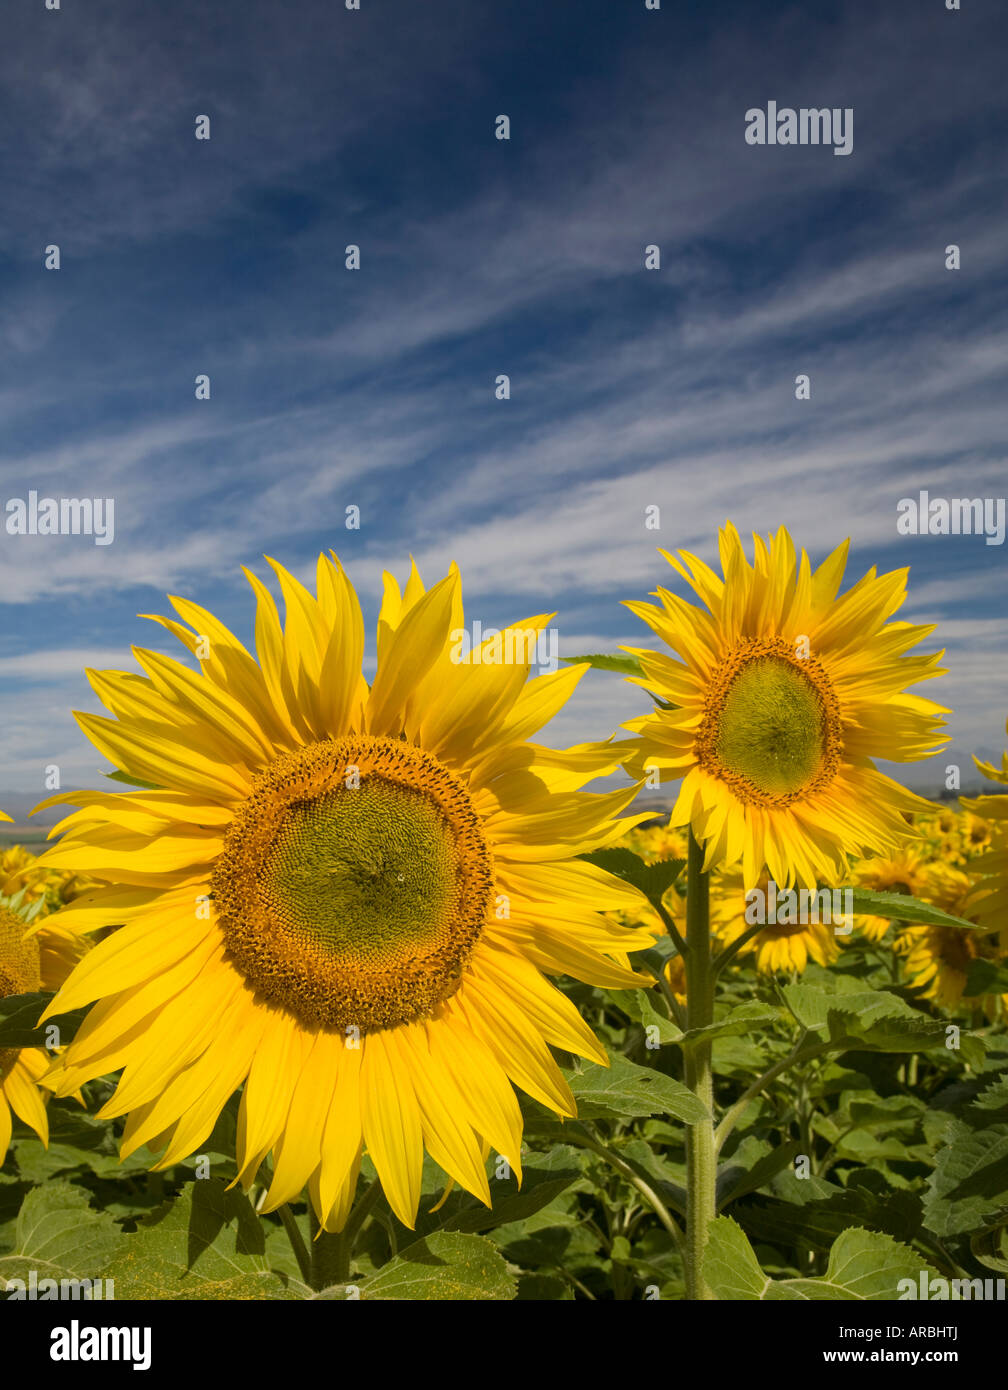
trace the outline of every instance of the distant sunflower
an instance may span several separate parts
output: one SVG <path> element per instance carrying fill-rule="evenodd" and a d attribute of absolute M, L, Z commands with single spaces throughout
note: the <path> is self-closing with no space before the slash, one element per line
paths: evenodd
<path fill-rule="evenodd" d="M 897 946 L 905 956 L 906 972 L 912 984 L 923 988 L 924 996 L 949 1009 L 955 1009 L 961 1002 L 981 1008 L 992 1019 L 1001 1017 L 1008 999 L 1006 995 L 965 996 L 970 966 L 978 959 L 1001 963 L 1006 955 L 995 934 L 985 930 L 937 926 L 911 925 L 900 933 Z M 927 901 L 952 915 L 979 922 L 972 882 L 966 873 L 944 864 L 933 864 L 925 872 L 921 895 Z"/>
<path fill-rule="evenodd" d="M 969 871 L 977 877 L 973 895 L 978 919 L 983 923 L 999 929 L 1003 945 L 1008 946 L 1008 794 L 982 796 L 974 799 L 962 798 L 962 805 L 969 812 L 984 819 L 990 831 L 990 840 L 984 852 L 969 861 Z M 1002 755 L 1001 769 L 973 758 L 984 778 L 1008 786 L 1008 751 Z"/>
<path fill-rule="evenodd" d="M 606 921 L 601 910 L 635 907 L 639 896 L 578 854 L 615 841 L 642 817 L 619 818 L 636 789 L 590 795 L 579 788 L 618 765 L 613 746 L 589 744 L 557 752 L 527 740 L 566 703 L 586 665 L 529 679 L 528 647 L 549 618 L 533 618 L 459 659 L 463 614 L 458 569 L 427 592 L 414 566 L 404 593 L 388 574 L 378 625 L 377 672 L 369 689 L 361 674 L 365 630 L 356 595 L 338 562 L 319 556 L 315 595 L 272 561 L 287 607 L 283 626 L 267 587 L 246 571 L 257 597 L 256 660 L 212 614 L 183 599 L 170 600 L 182 622 L 156 618 L 198 658 L 200 673 L 152 651 L 133 649 L 144 675 L 90 672 L 92 686 L 114 717 L 77 716 L 88 737 L 139 790 L 55 797 L 81 808 L 63 822 L 64 839 L 43 858 L 49 866 L 88 873 L 104 885 L 65 911 L 80 926 L 122 923 L 76 970 L 53 1007 L 63 1010 L 98 1000 L 69 1048 L 57 1083 L 62 1094 L 87 1079 L 124 1069 L 103 1116 L 127 1115 L 123 1155 L 149 1143 L 167 1168 L 199 1149 L 229 1097 L 239 1088 L 238 1179 L 247 1187 L 271 1150 L 272 1177 L 264 1210 L 273 1210 L 305 1189 L 326 1230 L 343 1228 L 366 1147 L 393 1210 L 408 1227 L 416 1221 L 424 1148 L 452 1179 L 489 1206 L 485 1158 L 493 1146 L 520 1176 L 522 1118 L 512 1083 L 563 1117 L 576 1114 L 573 1097 L 548 1043 L 606 1065 L 606 1054 L 574 1006 L 541 972 L 619 988 L 641 983 L 625 953 L 651 944 L 651 935 Z"/>
<path fill-rule="evenodd" d="M 37 927 L 38 907 L 33 911 L 25 894 L 21 892 L 13 897 L 0 899 L 0 998 L 55 989 L 65 980 L 83 953 L 85 944 L 54 922 Z M 0 1165 L 4 1161 L 12 1135 L 12 1112 L 34 1130 L 44 1144 L 48 1145 L 48 1122 L 44 1099 L 38 1084 L 50 1068 L 52 1057 L 38 1047 L 0 1048 Z"/>
<path fill-rule="evenodd" d="M 871 891 L 903 894 L 913 897 L 920 897 L 927 879 L 926 866 L 922 851 L 912 846 L 905 847 L 893 854 L 881 856 L 858 863 L 854 868 L 852 877 L 856 884 Z M 874 942 L 880 941 L 889 931 L 890 918 L 858 914 L 855 919 L 855 929 Z"/>
<path fill-rule="evenodd" d="M 962 838 L 964 847 L 970 855 L 980 854 L 991 846 L 993 838 L 993 828 L 991 822 L 985 818 L 975 814 L 967 813 L 962 829 Z"/>
<path fill-rule="evenodd" d="M 637 735 L 633 769 L 659 768 L 661 780 L 683 780 L 670 825 L 689 826 L 706 849 L 705 865 L 742 863 L 746 883 L 754 884 L 764 864 L 778 884 L 837 882 L 850 853 L 876 853 L 898 847 L 912 834 L 905 818 L 929 805 L 875 769 L 873 758 L 910 762 L 933 754 L 943 706 L 905 692 L 906 686 L 940 674 L 938 655 L 906 655 L 933 627 L 888 621 L 905 600 L 906 570 L 879 576 L 873 570 L 838 598 L 849 543 L 839 546 L 814 573 L 804 550 L 797 558 L 791 537 L 782 527 L 768 544 L 756 536 L 754 565 L 748 565 L 737 531 L 729 523 L 719 536 L 723 579 L 693 555 L 661 553 L 702 599 L 702 609 L 659 587 L 660 607 L 632 601 L 626 605 L 646 622 L 673 654 L 629 647 L 644 672 L 635 682 L 664 699 L 668 706 L 627 724 Z"/>
<path fill-rule="evenodd" d="M 802 973 L 810 960 L 827 967 L 838 958 L 840 947 L 833 922 L 801 920 L 795 895 L 793 912 L 780 898 L 781 911 L 773 913 L 778 920 L 769 922 L 742 947 L 740 955 L 755 954 L 755 966 L 762 974 L 782 971 Z M 712 884 L 711 901 L 711 929 L 722 946 L 730 946 L 757 924 L 746 919 L 747 901 L 754 890 L 760 892 L 763 905 L 770 902 L 771 876 L 765 871 L 753 885 L 745 883 L 741 866 L 735 865 L 717 872 Z M 784 892 L 774 883 L 775 896 Z M 796 916 L 795 922 L 780 919 Z"/>

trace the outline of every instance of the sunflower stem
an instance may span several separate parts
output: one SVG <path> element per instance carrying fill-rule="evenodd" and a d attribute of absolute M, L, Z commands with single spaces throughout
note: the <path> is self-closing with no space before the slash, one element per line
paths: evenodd
<path fill-rule="evenodd" d="M 637 1190 L 654 1212 L 680 1252 L 684 1253 L 684 1241 L 683 1234 L 674 1216 L 653 1186 L 637 1173 L 596 1133 L 585 1124 L 575 1122 L 556 1135 L 565 1142 L 576 1144 L 591 1150 L 604 1160 L 631 1186 Z"/>
<path fill-rule="evenodd" d="M 703 1274 L 709 1224 L 716 1216 L 716 1162 L 713 1113 L 712 1043 L 700 1038 L 685 1052 L 685 1082 L 705 1109 L 705 1118 L 686 1128 L 687 1210 L 686 1239 L 686 1290 L 689 1300 L 711 1300 L 714 1296 Z M 687 1023 L 690 1030 L 704 1028 L 713 1022 L 714 982 L 709 915 L 709 876 L 703 869 L 703 851 L 690 829 L 687 877 L 687 927 L 685 965 L 687 985 Z"/>
<path fill-rule="evenodd" d="M 311 1258 L 295 1218 L 288 1205 L 284 1202 L 276 1209 L 283 1225 L 293 1252 L 295 1256 L 302 1279 L 307 1284 L 311 1284 L 312 1265 Z"/>
<path fill-rule="evenodd" d="M 838 1047 L 838 1043 L 832 1039 L 813 1041 L 808 1030 L 804 1030 L 790 1052 L 754 1081 L 724 1115 L 716 1131 L 715 1138 L 716 1152 L 720 1150 L 747 1105 L 776 1078 L 792 1067 Z"/>
<path fill-rule="evenodd" d="M 326 1232 L 322 1227 L 310 1203 L 309 1208 L 311 1240 L 311 1285 L 317 1292 L 334 1285 L 346 1283 L 349 1271 L 349 1251 L 346 1246 L 345 1232 L 337 1233 Z"/>
<path fill-rule="evenodd" d="M 354 1249 L 357 1237 L 381 1190 L 379 1181 L 375 1179 L 354 1204 L 343 1230 L 337 1233 L 322 1231 L 314 1210 L 310 1207 L 312 1243 L 311 1254 L 311 1285 L 317 1291 L 335 1285 L 345 1284 L 349 1280 Z"/>

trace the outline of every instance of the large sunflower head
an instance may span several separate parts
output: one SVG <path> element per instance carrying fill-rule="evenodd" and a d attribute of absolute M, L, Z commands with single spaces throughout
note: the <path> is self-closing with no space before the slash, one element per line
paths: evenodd
<path fill-rule="evenodd" d="M 648 932 L 617 926 L 600 912 L 637 906 L 638 895 L 578 855 L 614 841 L 642 817 L 619 818 L 636 789 L 593 795 L 581 787 L 618 766 L 612 745 L 583 745 L 557 752 L 528 740 L 567 701 L 585 666 L 529 678 L 531 648 L 547 617 L 532 618 L 462 657 L 463 610 L 457 570 L 426 592 L 415 566 L 404 592 L 386 575 L 373 683 L 363 680 L 364 626 L 356 595 L 338 562 L 320 556 L 315 594 L 274 564 L 287 609 L 283 624 L 269 590 L 254 576 L 257 660 L 214 616 L 185 599 L 171 599 L 179 620 L 156 618 L 195 655 L 200 669 L 136 648 L 142 674 L 89 673 L 112 717 L 78 716 L 90 739 L 138 789 L 57 797 L 81 808 L 63 821 L 61 842 L 44 857 L 48 866 L 90 874 L 102 885 L 65 910 L 80 927 L 121 924 L 72 975 L 55 1007 L 64 1009 L 99 1000 L 68 1049 L 59 1083 L 61 1094 L 100 1074 L 126 1069 L 104 1115 L 127 1115 L 124 1155 L 148 1142 L 167 1167 L 197 1150 L 229 1097 L 239 1088 L 239 1177 L 247 1186 L 272 1150 L 268 1211 L 307 1188 L 326 1228 L 343 1225 L 366 1147 L 395 1213 L 410 1226 L 416 1217 L 424 1149 L 463 1187 L 489 1204 L 485 1157 L 492 1145 L 520 1172 L 521 1116 L 512 1082 L 561 1115 L 574 1114 L 574 1100 L 549 1044 L 605 1064 L 605 1053 L 568 999 L 544 979 L 543 971 L 605 986 L 639 983 L 625 953 L 650 943 Z"/>
<path fill-rule="evenodd" d="M 873 758 L 908 762 L 934 753 L 942 706 L 905 692 L 906 686 L 939 674 L 939 655 L 910 655 L 911 649 L 933 629 L 890 620 L 905 598 L 906 570 L 878 576 L 874 570 L 838 597 L 848 546 L 844 543 L 814 571 L 804 550 L 798 555 L 784 527 L 767 544 L 757 535 L 753 564 L 748 563 L 737 531 L 729 523 L 719 536 L 723 578 L 686 551 L 664 557 L 698 595 L 700 607 L 660 587 L 657 606 L 633 601 L 626 605 L 648 624 L 670 651 L 630 649 L 643 668 L 638 683 L 661 698 L 665 706 L 626 725 L 635 732 L 634 770 L 658 769 L 661 780 L 683 780 L 670 824 L 690 827 L 706 849 L 705 865 L 742 862 L 746 883 L 754 884 L 764 864 L 778 884 L 837 882 L 849 853 L 875 853 L 898 846 L 913 834 L 905 817 L 928 804 L 876 770 Z"/>
<path fill-rule="evenodd" d="M 60 925 L 48 919 L 41 923 L 47 908 L 22 891 L 11 897 L 0 897 L 0 999 L 16 995 L 55 990 L 63 983 L 83 953 L 86 944 Z M 0 1165 L 4 1160 L 11 1140 L 13 1114 L 17 1116 L 35 1131 L 44 1144 L 48 1144 L 48 1123 L 44 1100 L 38 1084 L 49 1070 L 52 1058 L 38 1047 L 0 1048 Z"/>

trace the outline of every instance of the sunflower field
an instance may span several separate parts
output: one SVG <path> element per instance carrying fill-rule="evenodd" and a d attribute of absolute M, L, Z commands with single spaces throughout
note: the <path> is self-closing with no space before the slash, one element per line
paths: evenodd
<path fill-rule="evenodd" d="M 755 540 L 751 562 L 731 525 L 720 534 L 721 575 L 685 552 L 663 558 L 697 601 L 658 585 L 654 603 L 626 601 L 656 644 L 572 659 L 550 675 L 495 656 L 492 641 L 459 661 L 451 644 L 464 619 L 458 569 L 427 589 L 414 567 L 404 587 L 386 575 L 373 680 L 364 680 L 365 631 L 356 593 L 336 557 L 319 556 L 315 593 L 274 564 L 285 612 L 254 573 L 255 655 L 210 613 L 181 597 L 158 623 L 192 659 L 133 648 L 140 672 L 88 672 L 107 715 L 78 714 L 83 733 L 112 765 L 112 787 L 50 797 L 62 815 L 43 854 L 15 844 L 0 852 L 0 1275 L 9 1299 L 61 1297 L 68 1281 L 96 1300 L 961 1300 L 1008 1274 L 1008 795 L 922 799 L 876 767 L 940 756 L 944 707 L 907 689 L 942 674 L 939 653 L 917 651 L 932 630 L 896 620 L 908 574 L 868 574 L 842 592 L 846 546 L 814 568 L 785 531 Z M 593 666 L 647 690 L 654 710 L 593 742 L 558 750 L 534 740 Z M 1008 785 L 1008 752 L 1001 767 L 977 764 L 989 783 Z M 544 628 L 548 613 L 515 624 L 515 633 Z"/>

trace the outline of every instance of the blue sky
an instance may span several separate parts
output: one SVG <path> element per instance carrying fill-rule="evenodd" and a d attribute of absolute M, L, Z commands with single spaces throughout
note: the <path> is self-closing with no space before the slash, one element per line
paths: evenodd
<path fill-rule="evenodd" d="M 953 707 L 950 760 L 1000 755 L 1008 706 L 1007 549 L 974 537 L 899 537 L 896 506 L 902 496 L 1004 497 L 1008 291 L 1004 265 L 1008 123 L 1002 71 L 1008 22 L 1001 0 L 967 0 L 951 14 L 939 0 L 809 5 L 619 1 L 362 0 L 359 13 L 332 1 L 65 0 L 57 13 L 37 2 L 3 14 L 0 159 L 0 502 L 28 494 L 115 498 L 116 540 L 0 535 L 0 788 L 42 795 L 42 766 L 57 762 L 66 786 L 91 784 L 106 765 L 79 734 L 70 709 L 98 707 L 82 675 L 85 665 L 130 667 L 130 644 L 172 649 L 136 613 L 165 610 L 165 590 L 197 598 L 250 640 L 252 604 L 239 568 L 270 553 L 307 578 L 318 550 L 332 546 L 346 562 L 373 625 L 383 567 L 405 576 L 411 552 L 429 583 L 459 560 L 469 615 L 491 625 L 555 608 L 563 654 L 643 641 L 642 626 L 619 603 L 669 579 L 656 544 L 714 557 L 717 527 L 729 516 L 744 534 L 786 524 L 817 560 L 850 535 L 852 582 L 868 568 L 912 567 L 906 617 L 937 623 L 950 674 L 921 691 Z M 745 111 L 773 100 L 779 105 L 854 108 L 854 152 L 745 144 Z M 548 733 L 552 743 L 606 736 L 645 699 L 612 677 L 593 672 Z M 42 269 L 43 247 L 60 245 L 60 271 Z M 661 246 L 661 271 L 643 269 L 645 245 Z M 194 399 L 194 376 L 211 375 L 211 400 Z M 661 532 L 644 530 L 646 505 L 661 507 Z M 795 374 L 811 376 L 811 400 L 795 400 Z M 346 244 L 361 246 L 361 271 L 344 268 Z M 947 244 L 961 245 L 962 269 L 945 269 Z M 510 375 L 512 399 L 494 399 L 497 374 Z M 493 138 L 498 114 L 510 116 L 511 140 Z M 199 114 L 211 117 L 210 141 L 193 138 Z M 361 507 L 361 530 L 344 529 L 349 504 Z"/>

